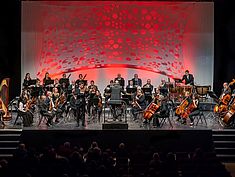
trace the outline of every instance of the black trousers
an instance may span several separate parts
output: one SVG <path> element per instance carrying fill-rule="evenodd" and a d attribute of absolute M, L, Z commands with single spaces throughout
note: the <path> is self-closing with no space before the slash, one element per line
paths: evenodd
<path fill-rule="evenodd" d="M 75 111 L 73 108 L 74 112 L 78 126 L 79 126 L 80 119 L 82 122 L 82 126 L 86 125 L 85 124 L 85 105 L 80 105 L 82 106 L 77 107 Z"/>
<path fill-rule="evenodd" d="M 159 118 L 163 118 L 168 116 L 170 116 L 166 114 L 156 113 L 153 115 L 153 126 L 160 126 L 160 123 Z"/>
<path fill-rule="evenodd" d="M 189 117 L 192 123 L 194 121 L 194 117 L 199 115 L 200 111 L 198 110 L 196 110 L 192 112 L 189 114 Z"/>

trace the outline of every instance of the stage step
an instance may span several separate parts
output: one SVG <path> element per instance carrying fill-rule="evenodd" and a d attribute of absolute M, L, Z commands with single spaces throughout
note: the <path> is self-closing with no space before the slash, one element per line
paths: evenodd
<path fill-rule="evenodd" d="M 231 129 L 226 129 L 222 130 L 213 130 L 213 138 L 215 150 L 216 153 L 218 158 L 223 162 L 235 162 L 235 130 Z"/>
<path fill-rule="evenodd" d="M 7 159 L 13 157 L 13 155 L 18 146 L 20 142 L 20 138 L 22 131 L 21 129 L 0 129 L 0 159 L 7 158 Z"/>

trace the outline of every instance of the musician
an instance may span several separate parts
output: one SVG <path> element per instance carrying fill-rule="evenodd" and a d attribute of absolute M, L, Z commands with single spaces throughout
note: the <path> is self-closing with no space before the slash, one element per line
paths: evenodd
<path fill-rule="evenodd" d="M 135 86 L 140 86 L 141 88 L 142 84 L 142 81 L 139 77 L 138 79 L 138 74 L 134 74 L 134 78 L 132 79 Z"/>
<path fill-rule="evenodd" d="M 189 73 L 189 70 L 186 70 L 184 75 L 183 76 L 182 81 L 181 79 L 182 83 L 184 80 L 185 84 L 186 85 L 194 85 L 194 79 L 193 75 Z"/>
<path fill-rule="evenodd" d="M 87 75 L 83 76 L 82 74 L 79 74 L 79 77 L 77 81 L 76 79 L 76 85 L 79 86 L 82 82 L 84 85 L 88 84 L 84 82 L 86 81 L 84 80 L 86 76 Z"/>
<path fill-rule="evenodd" d="M 60 77 L 59 84 L 60 82 L 61 91 L 65 92 L 66 93 L 67 93 L 70 81 L 69 83 L 69 80 L 70 74 L 68 78 L 67 78 L 65 73 L 64 72 L 61 79 Z"/>
<path fill-rule="evenodd" d="M 147 104 L 151 102 L 152 101 L 152 97 L 153 85 L 151 84 L 151 80 L 149 79 L 147 79 L 147 83 L 142 87 L 145 88 L 149 88 L 152 90 L 148 91 L 144 91 L 145 96 L 146 98 Z"/>
<path fill-rule="evenodd" d="M 192 103 L 194 108 L 192 112 L 189 114 L 189 118 L 191 122 L 190 125 L 191 126 L 195 125 L 194 124 L 194 117 L 199 115 L 200 111 L 199 110 L 199 99 L 198 95 L 194 94 L 192 96 Z"/>
<path fill-rule="evenodd" d="M 123 113 L 122 105 L 123 106 L 121 102 L 122 101 L 121 98 L 121 93 L 126 94 L 126 93 L 120 85 L 118 81 L 116 80 L 113 86 L 112 88 L 111 86 L 111 92 L 110 101 L 109 99 L 108 103 L 111 107 L 111 110 L 113 117 L 114 122 L 118 117 L 120 122 L 121 120 L 122 122 L 121 118 L 121 114 Z M 121 110 L 121 113 L 119 114 L 117 110 Z"/>
<path fill-rule="evenodd" d="M 145 96 L 142 90 L 137 90 L 137 92 L 133 100 L 131 111 L 135 121 L 136 119 L 137 121 L 137 116 L 138 112 L 145 109 L 146 105 Z"/>
<path fill-rule="evenodd" d="M 19 110 L 18 114 L 23 118 L 23 126 L 28 127 L 32 125 L 33 121 L 33 114 L 30 112 L 29 107 L 30 105 L 27 103 L 31 100 L 29 100 L 29 96 L 27 92 L 28 91 L 23 91 L 21 94 L 21 95 L 18 102 L 18 112 Z"/>
<path fill-rule="evenodd" d="M 126 89 L 131 88 L 135 88 L 136 86 L 134 84 L 133 80 L 130 80 L 128 86 L 127 84 Z"/>
<path fill-rule="evenodd" d="M 165 79 L 161 79 L 161 82 L 159 86 L 159 90 L 161 95 L 166 96 L 167 96 L 168 92 L 168 88 L 166 82 L 166 80 Z"/>
<path fill-rule="evenodd" d="M 104 90 L 105 103 L 106 101 L 107 103 L 108 98 L 109 99 L 111 95 L 111 86 L 112 88 L 114 83 L 113 80 L 110 80 L 109 86 L 108 84 Z"/>
<path fill-rule="evenodd" d="M 115 77 L 114 82 L 117 81 L 119 82 L 120 86 L 122 86 L 123 89 L 125 85 L 125 81 L 124 78 L 122 78 L 120 73 L 118 73 L 116 79 Z"/>
<path fill-rule="evenodd" d="M 96 92 L 98 89 L 96 85 L 94 85 L 94 81 L 92 80 L 90 83 L 92 84 L 88 86 L 89 93 L 88 94 L 88 99 L 87 108 L 88 116 L 90 116 L 90 111 L 92 103 L 93 105 L 92 100 L 94 96 L 95 96 Z"/>
<path fill-rule="evenodd" d="M 50 110 L 48 109 L 51 109 L 50 106 L 53 107 L 51 100 L 53 100 L 48 97 L 49 96 L 43 95 L 41 95 L 39 101 L 38 107 L 41 115 L 44 116 L 46 116 L 48 118 L 47 121 L 46 125 L 49 127 L 52 125 L 52 121 L 54 116 L 54 113 Z"/>
<path fill-rule="evenodd" d="M 48 72 L 46 72 L 44 77 L 43 80 L 43 85 L 45 85 L 46 80 L 51 80 L 51 77 L 50 77 Z"/>
<path fill-rule="evenodd" d="M 76 81 L 74 80 L 72 80 L 70 85 L 68 87 L 68 93 L 71 94 L 73 89 L 77 88 L 76 87 Z"/>
<path fill-rule="evenodd" d="M 153 90 L 153 85 L 151 84 L 151 80 L 149 79 L 147 79 L 147 82 L 144 86 L 143 84 L 143 88 L 151 88 L 151 93 Z"/>
<path fill-rule="evenodd" d="M 92 90 L 94 88 L 96 90 L 98 90 L 98 87 L 94 84 L 94 80 L 92 80 L 91 79 L 90 84 L 88 87 L 89 90 Z"/>
<path fill-rule="evenodd" d="M 81 82 L 78 89 L 75 90 L 75 94 L 77 95 L 76 106 L 77 115 L 76 119 L 77 123 L 77 127 L 79 127 L 79 124 L 81 118 L 83 128 L 85 125 L 85 109 L 86 103 L 85 99 L 88 95 L 88 89 L 86 87 L 83 82 Z"/>
<path fill-rule="evenodd" d="M 52 91 L 52 98 L 54 102 L 58 99 L 60 95 L 59 91 L 57 87 L 54 87 Z"/>
<path fill-rule="evenodd" d="M 228 83 L 226 81 L 224 84 L 223 82 L 223 87 L 222 92 L 220 98 L 221 100 L 225 95 L 230 94 L 231 94 L 231 88 L 230 88 Z"/>
<path fill-rule="evenodd" d="M 154 113 L 153 118 L 153 127 L 156 128 L 156 127 L 160 127 L 160 125 L 159 118 L 163 118 L 169 116 L 170 112 L 169 108 L 168 107 L 167 101 L 168 100 L 164 99 L 164 95 L 159 95 L 158 98 L 158 104 L 160 104 L 160 106 L 158 110 L 156 110 L 158 111 Z"/>
<path fill-rule="evenodd" d="M 59 88 L 60 88 L 60 84 L 58 79 L 57 77 L 54 81 L 54 87 Z"/>
<path fill-rule="evenodd" d="M 98 122 L 100 122 L 100 119 L 102 111 L 102 98 L 101 94 L 99 90 L 96 90 L 96 92 L 93 98 L 94 100 L 97 99 L 98 101 L 98 104 L 96 104 L 97 102 L 95 104 L 93 101 L 92 107 L 93 105 L 95 116 L 97 112 L 98 118 Z"/>
<path fill-rule="evenodd" d="M 32 87 L 31 96 L 33 97 L 37 97 L 42 95 L 44 91 L 42 86 L 41 83 L 40 79 L 38 78 L 37 77 L 35 87 Z"/>
<path fill-rule="evenodd" d="M 31 80 L 30 73 L 26 73 L 23 84 L 24 89 L 27 89 L 29 86 L 29 81 Z"/>
<path fill-rule="evenodd" d="M 182 102 L 187 101 L 188 102 L 188 106 L 192 101 L 192 94 L 191 96 L 190 92 L 186 91 L 185 94 L 185 98 L 181 103 L 177 108 L 180 108 L 180 106 L 182 103 Z M 182 116 L 180 112 L 180 115 L 176 114 L 177 118 L 176 121 L 181 121 L 182 124 L 186 124 L 186 123 L 185 119 L 182 119 L 181 115 Z"/>

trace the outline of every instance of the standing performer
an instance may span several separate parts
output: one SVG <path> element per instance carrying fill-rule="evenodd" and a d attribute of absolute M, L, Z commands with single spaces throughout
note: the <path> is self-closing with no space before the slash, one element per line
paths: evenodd
<path fill-rule="evenodd" d="M 85 126 L 85 109 L 86 103 L 85 99 L 88 95 L 88 91 L 83 82 L 81 82 L 79 87 L 75 92 L 77 96 L 76 105 L 77 115 L 76 119 L 77 118 L 77 124 L 78 128 L 79 126 L 80 118 L 82 122 L 82 126 Z"/>
<path fill-rule="evenodd" d="M 132 79 L 134 83 L 135 86 L 140 86 L 141 88 L 142 84 L 142 81 L 139 77 L 138 79 L 138 74 L 134 74 L 134 78 Z"/>
<path fill-rule="evenodd" d="M 186 85 L 194 85 L 194 79 L 193 75 L 189 73 L 189 70 L 187 70 L 185 71 L 185 75 L 183 75 L 183 77 L 181 81 L 183 82 L 184 80 L 185 84 Z"/>
<path fill-rule="evenodd" d="M 120 73 L 118 73 L 116 79 L 115 77 L 114 82 L 117 81 L 119 82 L 120 86 L 122 86 L 123 89 L 125 85 L 125 81 L 124 78 L 122 78 Z"/>
<path fill-rule="evenodd" d="M 24 89 L 27 89 L 29 86 L 29 81 L 31 80 L 30 73 L 26 73 L 23 84 Z"/>

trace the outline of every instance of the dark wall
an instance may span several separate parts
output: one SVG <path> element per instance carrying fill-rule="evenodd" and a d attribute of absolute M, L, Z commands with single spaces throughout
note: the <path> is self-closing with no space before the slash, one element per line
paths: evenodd
<path fill-rule="evenodd" d="M 21 76 L 20 78 L 21 70 L 20 46 L 21 34 L 21 19 L 20 14 L 21 4 L 19 0 L 15 0 L 13 1 L 5 1 L 1 2 L 0 11 L 0 82 L 3 78 L 7 77 L 11 78 L 10 85 L 10 98 L 14 98 L 17 94 L 18 96 L 20 92 L 21 80 L 20 82 Z"/>
<path fill-rule="evenodd" d="M 20 49 L 21 31 L 21 22 L 20 13 L 21 5 L 20 0 L 15 0 L 11 2 L 5 2 L 3 6 L 1 3 L 0 10 L 0 72 L 0 80 L 5 77 L 11 77 L 10 96 L 12 98 L 19 95 L 21 83 L 20 79 L 21 69 L 20 65 L 21 61 Z M 214 90 L 218 95 L 222 87 L 222 83 L 226 81 L 230 82 L 235 76 L 235 43 L 235 13 L 234 6 L 231 5 L 231 1 L 219 0 L 215 0 L 215 48 L 214 79 Z"/>

